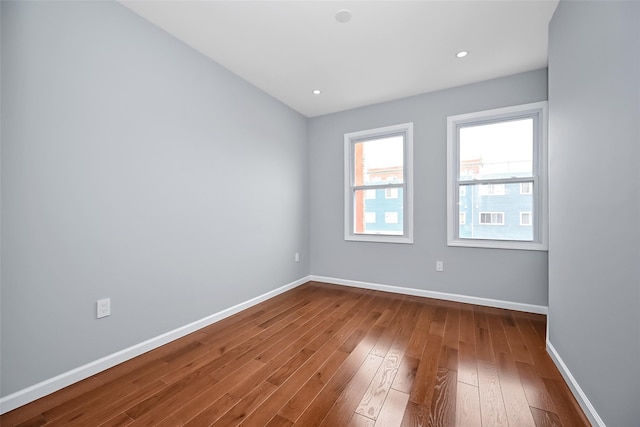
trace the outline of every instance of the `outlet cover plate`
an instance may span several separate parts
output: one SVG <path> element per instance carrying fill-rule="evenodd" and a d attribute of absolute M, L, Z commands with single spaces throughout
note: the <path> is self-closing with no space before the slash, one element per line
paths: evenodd
<path fill-rule="evenodd" d="M 96 315 L 98 319 L 101 318 L 105 317 L 110 315 L 110 298 L 105 298 L 107 299 L 102 299 L 97 301 L 97 310 Z"/>

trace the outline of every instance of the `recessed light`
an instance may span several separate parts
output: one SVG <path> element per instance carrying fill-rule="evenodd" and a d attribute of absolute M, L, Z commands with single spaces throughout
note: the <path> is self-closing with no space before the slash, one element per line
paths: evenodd
<path fill-rule="evenodd" d="M 315 95 L 317 95 L 321 94 L 321 91 L 317 89 L 316 89 L 311 92 Z"/>
<path fill-rule="evenodd" d="M 352 16 L 350 11 L 346 9 L 344 9 L 338 11 L 335 16 L 336 21 L 340 23 L 346 23 L 350 21 L 351 17 Z"/>
<path fill-rule="evenodd" d="M 462 58 L 467 56 L 469 52 L 467 51 L 461 51 L 456 54 L 457 59 L 458 58 Z"/>

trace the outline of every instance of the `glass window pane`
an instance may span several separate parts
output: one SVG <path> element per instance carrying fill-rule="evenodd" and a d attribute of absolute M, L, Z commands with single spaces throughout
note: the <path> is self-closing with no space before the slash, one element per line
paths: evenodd
<path fill-rule="evenodd" d="M 477 179 L 490 179 L 519 177 L 531 177 L 533 173 L 533 118 L 522 119 L 479 125 L 464 126 L 459 129 L 459 179 L 463 181 Z"/>
<path fill-rule="evenodd" d="M 366 198 L 366 190 L 355 190 L 354 204 L 355 202 L 354 233 L 359 234 L 403 235 L 404 232 L 403 223 L 404 214 L 403 209 L 403 192 L 402 188 L 398 188 L 398 197 L 389 199 L 383 198 L 370 199 Z"/>
<path fill-rule="evenodd" d="M 388 137 L 363 141 L 354 143 L 354 182 L 356 186 L 376 184 L 393 183 L 403 183 L 404 139 L 402 135 Z"/>
<path fill-rule="evenodd" d="M 470 239 L 481 239 L 527 241 L 533 241 L 534 237 L 533 222 L 533 194 L 524 194 L 520 191 L 521 183 L 500 184 L 504 187 L 503 193 L 498 197 L 486 191 L 485 186 L 478 184 L 469 184 L 462 186 L 467 189 L 459 194 L 458 207 L 459 217 L 465 219 L 458 222 L 459 238 Z M 532 187 L 534 183 L 529 183 Z"/>

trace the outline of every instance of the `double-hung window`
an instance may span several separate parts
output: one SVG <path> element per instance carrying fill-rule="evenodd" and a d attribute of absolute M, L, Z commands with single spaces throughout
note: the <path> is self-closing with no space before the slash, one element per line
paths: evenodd
<path fill-rule="evenodd" d="M 448 222 L 448 245 L 461 246 L 512 249 L 547 250 L 547 151 L 546 144 L 547 122 L 546 118 L 547 102 L 540 102 L 518 106 L 448 117 L 448 183 L 447 200 Z"/>
<path fill-rule="evenodd" d="M 412 182 L 412 151 L 413 123 L 407 123 L 398 125 L 344 134 L 345 156 L 345 240 L 397 243 L 413 243 Z"/>

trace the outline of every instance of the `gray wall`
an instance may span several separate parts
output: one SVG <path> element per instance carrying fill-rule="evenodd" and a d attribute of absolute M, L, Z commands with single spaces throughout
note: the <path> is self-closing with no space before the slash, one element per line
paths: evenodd
<path fill-rule="evenodd" d="M 640 420 L 640 260 L 640 188 L 638 184 L 638 164 L 640 157 L 640 25 L 640 2 L 585 2 L 561 1 L 550 26 L 549 91 L 550 125 L 550 170 L 549 339 L 607 426 L 633 426 Z"/>
<path fill-rule="evenodd" d="M 547 100 L 547 80 L 546 69 L 535 71 L 329 115 L 311 119 L 309 123 L 311 250 L 311 273 L 315 275 L 420 289 L 547 306 L 547 252 L 448 247 L 446 240 L 446 116 L 539 101 Z M 407 122 L 414 122 L 414 245 L 344 241 L 343 222 L 343 133 L 369 129 Z M 445 272 L 435 273 L 435 260 L 444 260 Z"/>
<path fill-rule="evenodd" d="M 114 2 L 2 2 L 2 10 L 2 308 L 2 396 L 6 395 L 307 276 L 309 271 L 306 119 Z M 112 317 L 95 320 L 95 300 L 109 296 L 112 302 Z M 301 262 L 294 263 L 295 251 L 301 252 Z"/>

